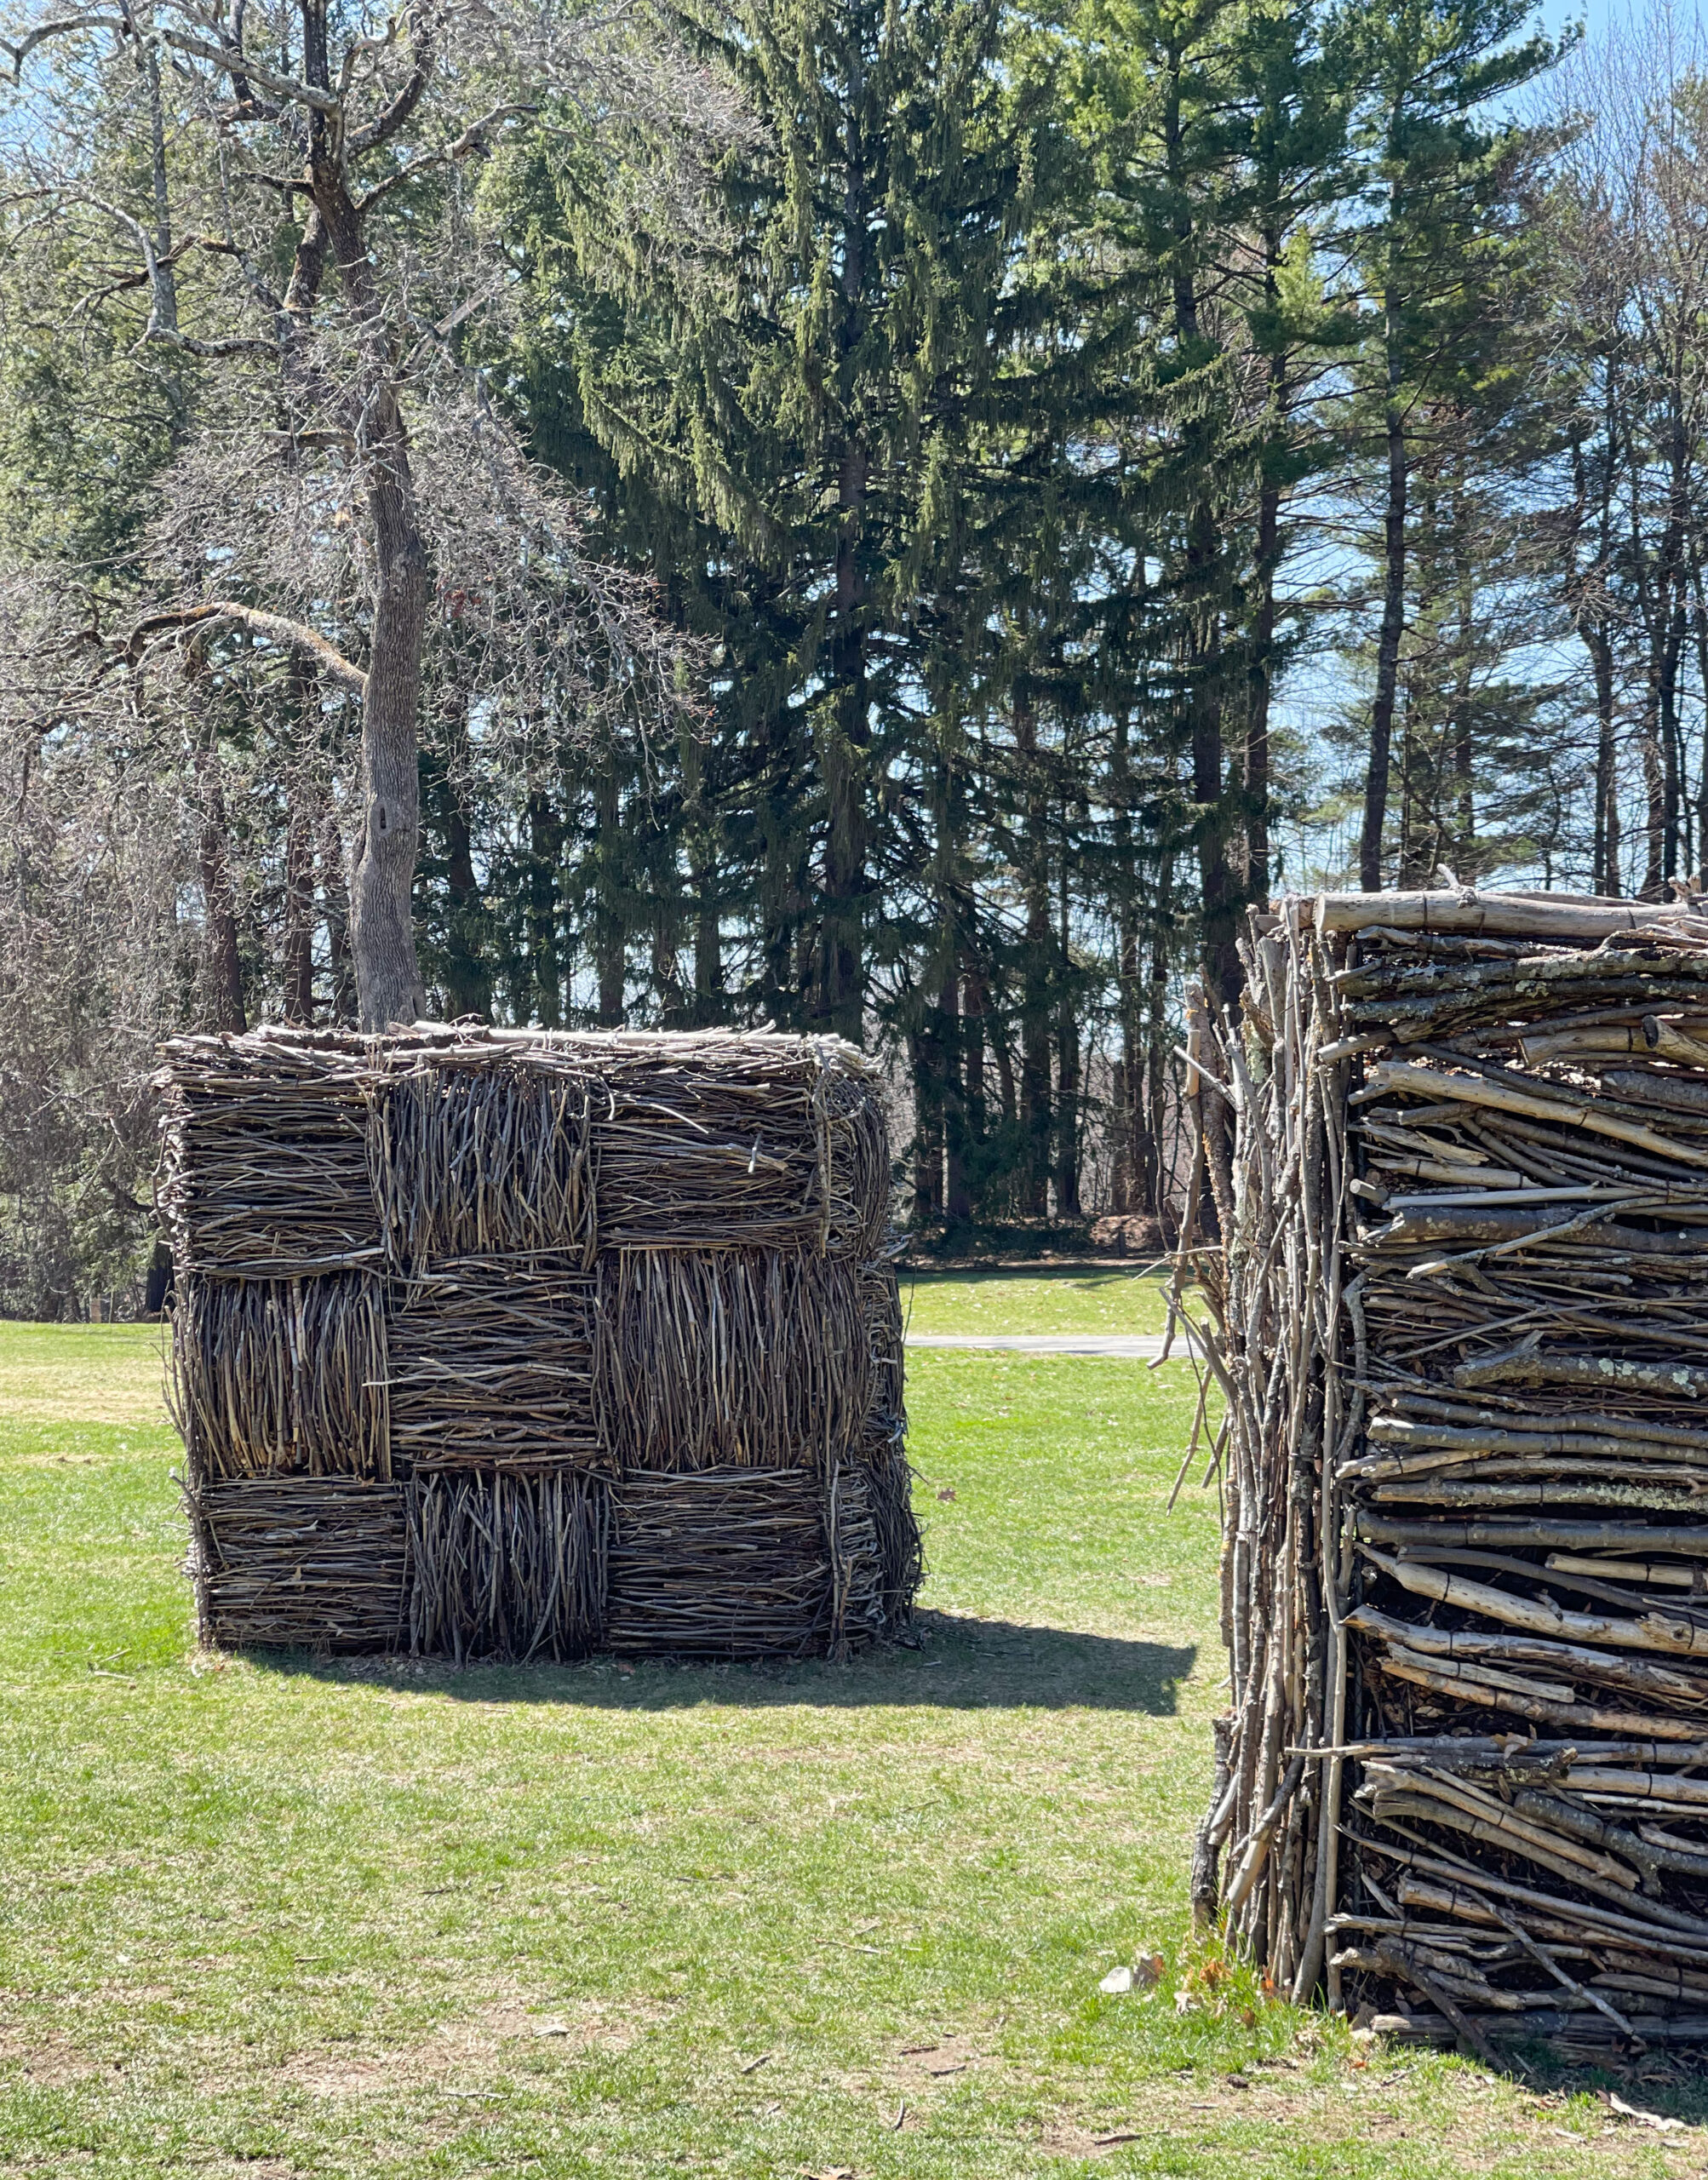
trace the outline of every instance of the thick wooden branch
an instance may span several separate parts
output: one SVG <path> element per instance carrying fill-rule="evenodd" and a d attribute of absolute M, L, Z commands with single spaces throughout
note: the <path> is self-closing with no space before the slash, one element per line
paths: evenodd
<path fill-rule="evenodd" d="M 236 180 L 255 183 L 273 190 L 287 199 L 298 194 L 312 198 L 312 182 L 304 175 L 278 175 L 257 168 L 236 170 Z"/>
<path fill-rule="evenodd" d="M 391 192 L 426 173 L 455 163 L 485 147 L 490 132 L 509 119 L 536 115 L 541 111 L 536 101 L 518 101 L 499 105 L 472 123 L 453 142 L 412 159 L 371 187 L 358 203 L 358 213 L 364 215 Z"/>
<path fill-rule="evenodd" d="M 249 120 L 263 121 L 278 118 L 282 109 L 256 98 L 246 72 L 232 73 L 232 86 L 236 100 L 224 118 L 231 121 Z M 221 26 L 221 42 L 228 50 L 240 56 L 244 52 L 247 0 L 236 0 L 229 26 Z"/>
<path fill-rule="evenodd" d="M 1600 1109 L 1591 1098 L 1549 1083 L 1529 1088 L 1482 1076 L 1464 1076 L 1411 1063 L 1380 1063 L 1370 1070 L 1365 1087 L 1348 1100 L 1355 1105 L 1399 1092 L 1436 1102 L 1452 1100 L 1554 1122 L 1564 1128 L 1581 1129 L 1631 1144 L 1664 1160 L 1708 1167 L 1708 1150 L 1663 1135 L 1645 1126 Z"/>
<path fill-rule="evenodd" d="M 158 344 L 205 359 L 252 355 L 274 359 L 278 354 L 278 342 L 253 336 L 232 336 L 209 340 L 183 335 L 176 323 L 163 286 L 164 272 L 183 250 L 194 245 L 241 259 L 243 254 L 233 245 L 213 236 L 189 238 L 166 257 L 160 256 L 146 228 L 123 208 L 102 198 L 90 198 L 87 201 L 131 236 L 143 261 L 143 272 L 124 284 L 148 285 L 152 296 L 149 317 L 137 345 Z"/>
<path fill-rule="evenodd" d="M 273 359 L 277 354 L 277 344 L 261 338 L 242 336 L 208 340 L 186 335 L 151 322 L 142 338 L 148 342 L 171 347 L 201 359 L 218 359 L 251 355 Z"/>
<path fill-rule="evenodd" d="M 122 37 L 132 35 L 132 28 L 122 17 L 97 14 L 81 13 L 51 18 L 33 26 L 15 41 L 0 37 L 0 50 L 9 64 L 14 83 L 21 81 L 22 65 L 38 47 L 60 37 L 91 30 L 107 30 Z"/>
<path fill-rule="evenodd" d="M 432 78 L 437 60 L 433 20 L 426 8 L 416 4 L 410 10 L 410 71 L 404 83 L 378 115 L 360 128 L 349 131 L 345 141 L 345 157 L 349 160 L 385 143 L 404 125 L 418 104 Z"/>
<path fill-rule="evenodd" d="M 185 28 L 157 25 L 150 34 L 175 52 L 208 62 L 230 77 L 235 88 L 244 86 L 238 96 L 245 96 L 248 84 L 255 84 L 282 101 L 307 107 L 330 116 L 338 113 L 341 105 L 337 95 L 272 68 L 248 54 Z"/>
<path fill-rule="evenodd" d="M 1300 900 L 1301 921 L 1313 921 L 1321 932 L 1349 933 L 1378 926 L 1398 930 L 1522 936 L 1556 941 L 1593 943 L 1618 933 L 1676 922 L 1691 912 L 1680 904 L 1588 902 L 1565 896 L 1542 897 L 1467 891 L 1461 892 L 1321 894 Z"/>
<path fill-rule="evenodd" d="M 358 441 L 354 430 L 333 427 L 283 427 L 273 435 L 293 447 L 301 449 L 332 449 L 355 456 L 358 451 Z"/>
<path fill-rule="evenodd" d="M 1394 1559 L 1367 1545 L 1360 1545 L 1365 1557 L 1408 1592 L 1539 1634 L 1633 1649 L 1683 1655 L 1708 1655 L 1708 1632 L 1688 1621 L 1654 1610 L 1636 1620 L 1568 1611 L 1547 1603 L 1461 1578 L 1424 1564 Z"/>
<path fill-rule="evenodd" d="M 360 697 L 366 695 L 367 676 L 324 637 L 307 625 L 284 617 L 231 601 L 214 601 L 199 606 L 169 611 L 147 617 L 133 628 L 121 649 L 124 663 L 139 664 L 152 642 L 163 636 L 192 628 L 207 634 L 223 627 L 239 627 L 312 661 L 329 680 Z"/>

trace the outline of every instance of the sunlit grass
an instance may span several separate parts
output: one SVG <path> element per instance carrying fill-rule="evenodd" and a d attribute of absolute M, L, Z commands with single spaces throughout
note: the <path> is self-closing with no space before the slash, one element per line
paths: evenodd
<path fill-rule="evenodd" d="M 162 1426 L 164 1422 L 163 1332 L 159 1325 L 50 1326 L 0 1322 L 0 1418 L 36 1418 L 80 1422 Z"/>
<path fill-rule="evenodd" d="M 1064 1267 L 1012 1273 L 1003 1271 L 917 1270 L 902 1267 L 902 1301 L 912 1331 L 930 1333 L 1063 1334 L 1087 1332 L 1120 1335 L 1161 1334 L 1166 1323 L 1166 1281 L 1136 1266 Z"/>
<path fill-rule="evenodd" d="M 931 1570 L 923 1647 L 785 1668 L 488 1669 L 205 1657 L 192 1649 L 172 1436 L 160 1420 L 151 1334 L 0 1331 L 0 1374 L 29 1403 L 0 1414 L 0 2173 L 475 2177 L 721 2172 L 754 2180 L 851 2169 L 859 2180 L 1004 2180 L 1099 2162 L 1113 2173 L 1231 2176 L 1655 2173 L 1684 2169 L 1662 2136 L 1602 2136 L 1602 2115 L 1584 2100 L 1546 2107 L 1452 2060 L 1374 2058 L 1188 1945 L 1184 1881 L 1219 1692 L 1214 1506 L 1195 1492 L 1165 1513 L 1191 1401 L 1182 1366 L 925 1352 L 908 1390 Z M 1155 1994 L 1106 1999 L 1101 1975 L 1155 1945 L 1171 1965 Z"/>

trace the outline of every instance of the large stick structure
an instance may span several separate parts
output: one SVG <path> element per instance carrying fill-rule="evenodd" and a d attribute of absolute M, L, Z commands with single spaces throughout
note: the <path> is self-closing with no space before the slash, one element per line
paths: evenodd
<path fill-rule="evenodd" d="M 171 1043 L 158 1081 L 164 1142 L 158 1197 L 176 1257 L 174 1405 L 186 1443 L 199 1624 L 207 1641 L 565 1661 L 605 1647 L 731 1657 L 830 1652 L 906 1631 L 923 1569 L 904 1447 L 900 1305 L 886 1225 L 890 1158 L 882 1110 L 863 1056 L 838 1041 L 765 1036 L 568 1036 L 421 1027 L 384 1040 L 277 1030 Z"/>
<path fill-rule="evenodd" d="M 1175 1289 L 1206 1382 L 1224 1403 L 1222 1598 L 1233 1701 L 1218 1730 L 1215 1783 L 1194 1859 L 1193 1897 L 1287 1990 L 1487 2054 L 1505 2039 L 1540 2037 L 1571 2051 L 1708 2039 L 1708 907 L 1464 894 L 1295 898 L 1251 920 L 1243 1016 L 1235 1024 L 1193 995 L 1185 1086 L 1201 1155 Z"/>

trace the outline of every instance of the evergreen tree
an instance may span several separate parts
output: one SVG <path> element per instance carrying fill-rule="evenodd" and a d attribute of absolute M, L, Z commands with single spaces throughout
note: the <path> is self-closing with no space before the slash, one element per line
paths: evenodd
<path fill-rule="evenodd" d="M 729 684 L 719 694 L 725 739 L 745 746 L 748 812 L 771 919 L 762 981 L 780 996 L 794 988 L 808 1018 L 859 1037 L 885 922 L 880 786 L 911 738 L 931 645 L 951 622 L 966 629 L 963 572 L 953 565 L 966 462 L 984 454 L 1005 351 L 1005 281 L 1035 190 L 1040 123 L 997 67 L 1003 16 L 996 6 L 880 7 L 874 0 L 764 0 L 731 16 L 685 12 L 680 20 L 742 84 L 759 127 L 729 158 L 722 179 L 729 247 L 661 291 L 653 238 L 606 224 L 606 204 L 572 171 L 557 177 L 574 267 L 548 306 L 569 311 L 581 416 L 626 482 L 644 470 L 675 522 L 692 525 L 720 580 L 696 602 L 718 618 Z"/>
<path fill-rule="evenodd" d="M 1360 252 L 1376 312 L 1360 363 L 1356 427 L 1382 475 L 1382 611 L 1375 668 L 1359 859 L 1360 881 L 1367 891 L 1383 886 L 1394 726 L 1408 602 L 1407 577 L 1413 476 L 1421 456 L 1425 408 L 1433 398 L 1498 373 L 1508 295 L 1527 245 L 1521 222 L 1522 182 L 1545 133 L 1521 123 L 1481 118 L 1491 103 L 1527 84 L 1556 59 L 1558 48 L 1539 35 L 1514 43 L 1531 12 L 1523 0 L 1363 0 L 1346 22 L 1346 50 L 1366 93 L 1360 120 L 1372 215 Z"/>

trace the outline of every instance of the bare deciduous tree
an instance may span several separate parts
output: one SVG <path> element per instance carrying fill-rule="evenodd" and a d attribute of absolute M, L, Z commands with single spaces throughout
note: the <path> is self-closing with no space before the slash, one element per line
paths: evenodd
<path fill-rule="evenodd" d="M 426 1007 L 410 915 L 418 833 L 418 748 L 427 698 L 471 707 L 486 735 L 587 726 L 615 711 L 658 718 L 686 702 L 687 655 L 660 627 L 645 587 L 588 557 L 571 497 L 527 463 L 461 353 L 478 320 L 502 303 L 507 273 L 479 218 L 479 170 L 513 132 L 553 125 L 588 131 L 644 106 L 673 120 L 683 164 L 652 182 L 693 207 L 692 146 L 737 123 L 714 80 L 644 39 L 622 4 L 575 18 L 498 0 L 413 0 L 398 14 L 315 0 L 168 0 L 139 8 L 14 13 L 0 28 L 0 47 L 26 108 L 13 132 L 14 232 L 87 236 L 100 295 L 133 292 L 146 312 L 138 346 L 159 356 L 180 438 L 141 571 L 153 604 L 120 631 L 90 622 L 95 673 L 148 673 L 168 649 L 204 674 L 241 645 L 247 673 L 269 657 L 317 692 L 312 709 L 342 700 L 360 707 L 358 776 L 346 800 L 352 949 L 364 1026 L 415 1019 Z M 116 186 L 101 146 L 122 131 L 146 146 L 146 187 Z M 177 698 L 193 714 L 204 699 L 179 685 Z"/>
<path fill-rule="evenodd" d="M 1708 774 L 1691 780 L 1684 714 L 1693 628 L 1698 638 L 1697 677 L 1708 670 L 1701 540 L 1708 498 L 1708 58 L 1697 19 L 1663 4 L 1646 19 L 1610 27 L 1569 62 L 1554 89 L 1556 108 L 1572 136 L 1553 201 L 1561 313 L 1579 373 L 1571 424 L 1573 484 L 1562 547 L 1568 602 L 1593 664 L 1599 730 L 1595 845 L 1598 882 L 1617 891 L 1621 831 L 1614 754 L 1621 740 L 1633 747 L 1640 777 L 1642 868 L 1631 875 L 1651 898 L 1708 859 Z"/>

